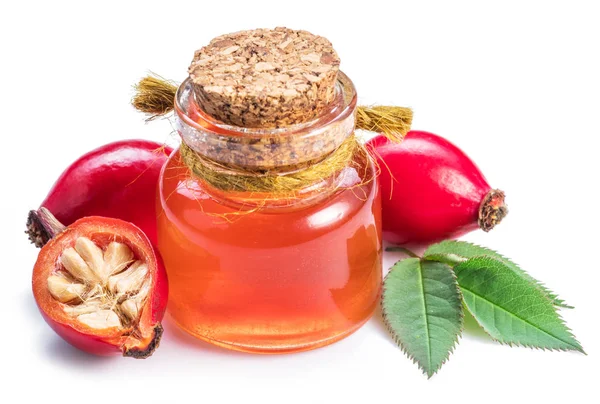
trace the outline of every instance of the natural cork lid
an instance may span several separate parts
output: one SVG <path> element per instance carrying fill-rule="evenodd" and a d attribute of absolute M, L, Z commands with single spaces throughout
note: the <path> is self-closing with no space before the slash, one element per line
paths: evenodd
<path fill-rule="evenodd" d="M 325 38 L 303 31 L 280 27 L 273 29 L 260 29 L 229 34 L 217 37 L 206 46 L 195 52 L 189 71 L 197 101 L 202 109 L 210 115 L 226 124 L 252 128 L 270 128 L 283 127 L 312 120 L 319 116 L 333 100 L 336 94 L 335 87 L 340 61 L 330 42 Z"/>

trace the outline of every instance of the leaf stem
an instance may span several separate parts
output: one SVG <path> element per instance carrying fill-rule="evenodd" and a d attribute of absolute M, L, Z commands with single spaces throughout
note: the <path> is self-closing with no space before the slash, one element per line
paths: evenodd
<path fill-rule="evenodd" d="M 387 247 L 386 250 L 386 251 L 391 252 L 399 252 L 404 253 L 404 254 L 413 258 L 420 258 L 420 256 L 419 256 L 410 250 L 403 247 L 395 246 L 391 247 Z"/>
<path fill-rule="evenodd" d="M 429 254 L 425 256 L 424 255 L 423 259 L 429 261 L 439 262 L 444 263 L 452 267 L 453 267 L 467 260 L 468 259 L 455 254 Z"/>

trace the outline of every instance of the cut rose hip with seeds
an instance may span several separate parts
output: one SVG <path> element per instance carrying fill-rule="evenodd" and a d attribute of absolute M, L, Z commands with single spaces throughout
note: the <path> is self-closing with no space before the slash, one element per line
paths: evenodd
<path fill-rule="evenodd" d="M 33 288 L 36 301 L 45 319 L 57 333 L 73 345 L 94 354 L 105 355 L 121 352 L 125 356 L 144 358 L 151 355 L 158 344 L 162 333 L 160 322 L 164 313 L 167 299 L 166 275 L 161 261 L 155 254 L 147 237 L 135 225 L 120 220 L 100 217 L 88 217 L 74 223 L 56 236 L 42 248 L 34 269 Z"/>

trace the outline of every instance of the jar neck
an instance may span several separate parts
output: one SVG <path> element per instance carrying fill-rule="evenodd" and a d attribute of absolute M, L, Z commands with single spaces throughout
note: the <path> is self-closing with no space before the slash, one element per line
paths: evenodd
<path fill-rule="evenodd" d="M 250 212 L 256 209 L 281 210 L 285 211 L 303 209 L 320 203 L 346 188 L 345 185 L 356 178 L 356 174 L 354 168 L 346 167 L 339 172 L 312 184 L 298 190 L 292 194 L 287 193 L 284 197 L 277 193 L 269 192 L 229 191 L 218 189 L 200 178 L 194 179 L 201 182 L 203 191 L 213 199 L 222 204 L 237 210 L 241 213 Z"/>
<path fill-rule="evenodd" d="M 333 192 L 344 182 L 345 170 L 352 160 L 357 144 L 353 134 L 355 125 L 356 95 L 352 82 L 341 71 L 336 86 L 336 95 L 326 112 L 313 121 L 275 129 L 236 127 L 217 121 L 200 108 L 194 97 L 193 84 L 187 79 L 178 90 L 175 105 L 176 127 L 183 141 L 180 152 L 182 160 L 194 176 L 205 183 L 208 191 L 219 199 L 233 201 L 237 204 L 257 207 L 264 203 L 273 206 L 287 206 L 314 202 Z"/>
<path fill-rule="evenodd" d="M 357 97 L 354 85 L 346 75 L 339 71 L 336 87 L 336 97 L 323 114 L 313 121 L 275 129 L 250 128 L 228 125 L 216 120 L 201 109 L 196 101 L 191 80 L 185 80 L 178 89 L 175 101 L 175 125 L 184 143 L 199 155 L 224 166 L 248 168 L 254 170 L 271 170 L 281 167 L 289 167 L 306 165 L 324 158 L 338 148 L 354 132 Z"/>
<path fill-rule="evenodd" d="M 199 200 L 207 197 L 214 200 L 220 204 L 231 207 L 242 215 L 258 209 L 285 212 L 299 210 L 316 205 L 330 198 L 339 193 L 349 190 L 359 199 L 365 197 L 363 188 L 372 182 L 376 174 L 375 165 L 363 146 L 354 154 L 352 160 L 348 166 L 328 177 L 296 191 L 293 195 L 282 196 L 276 193 L 268 192 L 230 191 L 218 189 L 200 178 L 190 174 L 181 160 L 180 149 L 171 156 L 172 162 L 169 166 L 174 169 L 171 175 L 177 178 L 181 185 L 195 192 L 201 192 L 195 197 Z"/>

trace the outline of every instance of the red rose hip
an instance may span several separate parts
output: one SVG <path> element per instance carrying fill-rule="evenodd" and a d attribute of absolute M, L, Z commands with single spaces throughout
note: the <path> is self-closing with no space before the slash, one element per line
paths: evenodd
<path fill-rule="evenodd" d="M 156 221 L 155 200 L 159 174 L 172 149 L 154 142 L 143 140 L 122 140 L 102 146 L 82 156 L 65 169 L 40 206 L 49 210 L 61 223 L 68 225 L 85 216 L 101 216 L 117 218 L 133 223 L 142 229 L 152 243 L 156 246 Z M 39 247 L 48 241 L 49 237 L 39 220 L 39 212 L 34 210 L 30 212 L 27 225 L 30 239 Z"/>
<path fill-rule="evenodd" d="M 380 166 L 383 219 L 383 236 L 386 241 L 397 244 L 420 243 L 429 243 L 449 238 L 455 238 L 478 228 L 489 231 L 505 217 L 508 211 L 504 202 L 504 192 L 492 189 L 479 169 L 465 153 L 444 138 L 431 133 L 420 131 L 410 131 L 401 143 L 394 143 L 380 135 L 368 142 L 367 146 Z"/>

